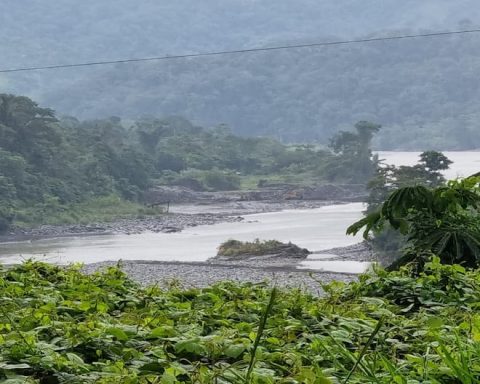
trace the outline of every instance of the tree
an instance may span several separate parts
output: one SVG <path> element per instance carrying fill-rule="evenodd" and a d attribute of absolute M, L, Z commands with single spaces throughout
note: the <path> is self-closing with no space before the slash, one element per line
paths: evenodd
<path fill-rule="evenodd" d="M 336 161 L 331 163 L 327 169 L 328 177 L 333 181 L 346 176 L 349 182 L 359 183 L 363 183 L 372 177 L 377 166 L 377 158 L 372 154 L 371 147 L 371 142 L 374 135 L 380 130 L 381 125 L 365 121 L 358 121 L 355 125 L 356 132 L 341 131 L 332 138 L 329 146 L 337 156 Z"/>
<path fill-rule="evenodd" d="M 443 153 L 437 151 L 429 150 L 431 151 L 426 151 L 421 154 L 419 163 L 427 170 L 430 172 L 435 172 L 448 169 L 453 162 L 447 158 Z"/>
<path fill-rule="evenodd" d="M 446 170 L 452 162 L 443 153 L 434 151 L 427 151 L 420 154 L 420 160 L 417 165 L 409 166 L 396 166 L 380 163 L 376 170 L 375 175 L 368 183 L 367 188 L 370 191 L 368 199 L 368 212 L 376 209 L 378 205 L 385 201 L 389 194 L 396 189 L 403 187 L 419 185 L 434 187 L 440 186 L 446 182 L 439 170 Z"/>
<path fill-rule="evenodd" d="M 436 151 L 430 150 L 432 151 L 426 151 L 421 154 L 419 163 L 427 173 L 428 177 L 427 178 L 431 186 L 436 186 L 442 184 L 445 180 L 440 172 L 440 171 L 448 169 L 452 161 L 447 158 L 443 153 Z"/>
<path fill-rule="evenodd" d="M 47 167 L 54 162 L 62 137 L 55 125 L 57 121 L 52 110 L 38 107 L 38 105 L 31 100 L 25 97 L 19 97 L 12 95 L 0 94 L 0 147 L 13 153 L 20 154 L 38 169 Z"/>
<path fill-rule="evenodd" d="M 479 267 L 480 260 L 480 178 L 473 177 L 458 181 L 451 181 L 445 186 L 430 188 L 423 186 L 417 186 L 405 187 L 395 190 L 379 208 L 351 226 L 347 230 L 347 234 L 357 234 L 363 227 L 365 239 L 371 232 L 378 233 L 384 229 L 386 224 L 407 237 L 408 246 L 403 257 L 394 265 L 397 267 L 413 260 L 421 267 L 425 261 L 425 255 L 435 254 L 439 256 L 442 263 L 450 264 L 457 263 L 469 267 Z"/>

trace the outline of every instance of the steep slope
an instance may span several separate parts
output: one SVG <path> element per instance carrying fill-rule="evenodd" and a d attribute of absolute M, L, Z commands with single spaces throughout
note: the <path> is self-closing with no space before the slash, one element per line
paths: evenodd
<path fill-rule="evenodd" d="M 0 76 L 1 91 L 25 94 L 64 113 L 81 117 L 161 115 L 182 115 L 201 124 L 229 123 L 237 133 L 252 135 L 273 135 L 287 141 L 317 140 L 324 142 L 332 133 L 360 119 L 374 120 L 386 126 L 377 143 L 384 148 L 468 148 L 480 146 L 480 138 L 475 132 L 480 112 L 477 105 L 480 89 L 477 73 L 480 69 L 478 50 L 480 35 L 364 44 L 352 46 L 282 51 L 201 59 L 85 68 L 33 73 L 5 74 Z M 0 35 L 5 36 L 1 47 L 2 67 L 39 65 L 194 52 L 357 37 L 474 27 L 480 24 L 480 10 L 473 0 L 450 1 L 446 0 L 406 1 L 385 0 L 369 1 L 292 1 L 220 0 L 162 2 L 147 0 L 135 3 L 126 0 L 108 1 L 55 1 L 28 0 L 20 2 L 4 0 L 0 6 Z"/>

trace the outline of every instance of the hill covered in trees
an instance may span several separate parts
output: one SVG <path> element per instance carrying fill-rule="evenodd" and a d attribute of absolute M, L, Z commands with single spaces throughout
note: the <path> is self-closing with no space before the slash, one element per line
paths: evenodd
<path fill-rule="evenodd" d="M 84 121 L 73 118 L 58 119 L 53 110 L 40 107 L 29 98 L 0 93 L 0 231 L 5 230 L 12 222 L 31 223 L 49 223 L 55 218 L 62 222 L 76 222 L 85 216 L 85 211 L 76 209 L 79 204 L 91 203 L 98 199 L 115 197 L 114 204 L 119 204 L 119 200 L 141 202 L 143 193 L 153 185 L 181 185 L 201 190 L 232 190 L 255 186 L 262 180 L 289 181 L 306 184 L 320 181 L 361 183 L 374 174 L 374 164 L 370 147 L 371 139 L 380 126 L 366 122 L 358 122 L 354 131 L 337 135 L 333 151 L 306 145 L 285 145 L 272 138 L 246 138 L 234 135 L 228 127 L 222 125 L 209 128 L 200 127 L 183 118 L 154 119 L 149 118 L 128 122 L 115 117 Z"/>
<path fill-rule="evenodd" d="M 204 127 L 227 122 L 236 134 L 274 137 L 286 142 L 317 141 L 324 144 L 336 132 L 360 120 L 378 121 L 385 127 L 378 135 L 376 146 L 383 149 L 467 149 L 480 147 L 480 137 L 477 133 L 480 61 L 477 54 L 480 35 L 471 34 L 448 37 L 381 42 L 355 45 L 281 51 L 227 56 L 41 72 L 0 75 L 0 86 L 4 91 L 26 94 L 64 114 L 90 119 L 112 115 L 132 120 L 146 115 L 157 116 L 181 115 Z M 6 38 L 2 44 L 2 67 L 41 65 L 162 55 L 321 41 L 477 27 L 480 16 L 474 1 L 375 1 L 319 2 L 311 0 L 281 2 L 236 0 L 226 3 L 214 0 L 197 3 L 190 1 L 167 3 L 144 0 L 139 4 L 126 1 L 45 2 L 28 0 L 28 7 L 13 1 L 4 2 L 0 30 Z"/>

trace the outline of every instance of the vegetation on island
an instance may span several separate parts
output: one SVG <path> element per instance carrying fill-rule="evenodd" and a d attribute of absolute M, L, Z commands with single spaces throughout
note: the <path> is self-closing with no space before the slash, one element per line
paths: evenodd
<path fill-rule="evenodd" d="M 221 244 L 218 248 L 217 256 L 231 257 L 246 256 L 279 255 L 287 257 L 305 257 L 310 253 L 307 249 L 301 248 L 291 242 L 285 243 L 275 240 L 265 240 L 261 241 L 258 238 L 251 242 L 246 241 L 244 242 L 231 239 Z"/>

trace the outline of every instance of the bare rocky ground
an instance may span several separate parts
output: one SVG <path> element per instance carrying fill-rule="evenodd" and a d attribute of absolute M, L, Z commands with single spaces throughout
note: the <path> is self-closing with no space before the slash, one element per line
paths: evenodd
<path fill-rule="evenodd" d="M 235 222 L 244 220 L 241 215 L 257 213 L 278 211 L 288 209 L 310 209 L 335 204 L 335 201 L 308 201 L 294 200 L 292 201 L 256 201 L 234 202 L 192 203 L 185 203 L 171 204 L 169 213 L 150 217 L 122 219 L 111 222 L 65 225 L 44 225 L 33 228 L 14 228 L 10 233 L 0 236 L 0 242 L 8 242 L 74 236 L 87 236 L 111 234 L 136 234 L 145 232 L 164 233 L 178 232 L 186 228 L 202 225 L 211 225 L 223 222 Z"/>
<path fill-rule="evenodd" d="M 331 260 L 348 261 L 348 260 L 360 262 L 376 262 L 377 259 L 373 250 L 371 246 L 366 242 L 363 242 L 349 246 L 334 248 L 324 251 L 313 253 L 329 254 L 336 255 L 330 259 L 321 259 L 324 260 Z"/>
<path fill-rule="evenodd" d="M 313 271 L 297 270 L 293 268 L 248 266 L 244 265 L 229 265 L 197 263 L 170 263 L 166 262 L 158 263 L 137 261 L 122 263 L 122 269 L 134 280 L 143 285 L 158 284 L 165 288 L 175 285 L 187 288 L 195 287 L 197 288 L 206 287 L 219 282 L 226 281 L 248 282 L 257 283 L 265 282 L 282 287 L 297 288 L 308 291 L 318 296 L 322 291 L 321 285 L 333 281 L 352 281 L 357 279 L 357 275 Z M 89 273 L 116 263 L 100 263 L 85 266 L 85 271 Z"/>
<path fill-rule="evenodd" d="M 333 281 L 342 281 L 347 282 L 357 280 L 356 274 L 336 273 L 314 270 L 296 269 L 301 259 L 274 255 L 266 255 L 235 258 L 213 258 L 204 263 L 161 262 L 149 261 L 127 261 L 120 263 L 123 270 L 133 279 L 143 285 L 158 284 L 166 288 L 174 284 L 185 288 L 196 287 L 201 288 L 223 281 L 232 281 L 258 283 L 265 282 L 282 287 L 297 288 L 308 291 L 316 295 L 323 293 L 321 285 Z M 373 261 L 373 254 L 370 248 L 364 242 L 353 246 L 322 251 L 322 253 L 335 255 L 337 260 L 368 261 Z M 90 273 L 109 266 L 118 265 L 113 262 L 102 262 L 85 266 L 85 272 Z"/>
<path fill-rule="evenodd" d="M 71 225 L 44 225 L 34 228 L 23 229 L 19 228 L 15 229 L 10 233 L 6 235 L 0 236 L 0 242 L 29 240 L 33 240 L 45 238 L 52 238 L 72 236 L 86 236 L 112 234 L 136 234 L 145 232 L 164 233 L 171 233 L 178 232 L 186 228 L 202 225 L 211 225 L 223 222 L 235 222 L 244 220 L 239 216 L 232 216 L 228 214 L 210 213 L 198 213 L 194 214 L 178 213 L 161 214 L 155 217 L 123 219 L 112 222 L 97 223 L 93 223 L 86 225 L 79 224 Z"/>

